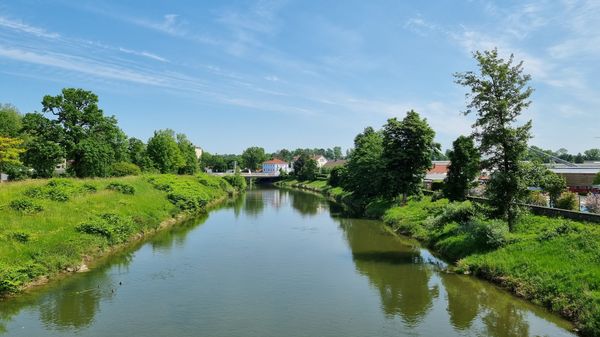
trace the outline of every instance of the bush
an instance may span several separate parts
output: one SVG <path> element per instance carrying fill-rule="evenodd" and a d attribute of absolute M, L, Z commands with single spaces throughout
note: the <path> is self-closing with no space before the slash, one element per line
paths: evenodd
<path fill-rule="evenodd" d="M 30 239 L 30 234 L 24 232 L 16 231 L 18 232 L 14 232 L 10 233 L 9 237 L 13 240 L 21 243 L 25 243 L 29 241 Z"/>
<path fill-rule="evenodd" d="M 347 168 L 344 166 L 339 166 L 332 168 L 328 179 L 328 184 L 333 187 L 337 187 L 342 186 L 345 178 L 346 178 L 347 174 Z"/>
<path fill-rule="evenodd" d="M 131 185 L 125 183 L 117 182 L 113 182 L 108 185 L 107 185 L 106 189 L 111 190 L 117 191 L 123 194 L 126 194 L 131 195 L 135 194 L 135 188 Z"/>
<path fill-rule="evenodd" d="M 244 191 L 247 187 L 246 179 L 240 175 L 236 174 L 234 175 L 225 176 L 222 178 L 226 181 L 233 187 L 239 191 Z"/>
<path fill-rule="evenodd" d="M 89 193 L 93 193 L 97 192 L 97 187 L 88 183 L 84 183 L 81 188 L 82 191 L 85 192 Z"/>
<path fill-rule="evenodd" d="M 532 205 L 547 207 L 548 207 L 548 200 L 546 196 L 540 192 L 538 191 L 532 191 L 529 195 L 527 200 L 527 204 Z"/>
<path fill-rule="evenodd" d="M 110 244 L 116 244 L 124 242 L 131 236 L 134 231 L 134 224 L 130 219 L 122 217 L 116 214 L 108 213 L 104 213 L 87 222 L 81 224 L 76 227 L 76 230 L 82 233 L 101 236 L 106 238 Z"/>
<path fill-rule="evenodd" d="M 24 199 L 16 199 L 12 201 L 11 200 L 10 206 L 13 210 L 26 214 L 32 214 L 40 212 L 44 209 L 43 208 L 42 206 L 30 200 Z"/>
<path fill-rule="evenodd" d="M 64 179 L 50 179 L 46 185 L 27 189 L 24 194 L 29 197 L 37 199 L 47 199 L 55 201 L 64 202 L 68 201 L 72 195 L 82 192 L 90 192 L 90 190 L 84 187 L 82 188 L 77 187 L 72 180 Z M 84 184 L 85 186 L 90 184 Z"/>
<path fill-rule="evenodd" d="M 118 177 L 127 176 L 133 175 L 133 176 L 142 174 L 141 173 L 141 169 L 136 165 L 132 163 L 128 162 L 116 162 L 111 165 L 111 175 L 114 176 Z"/>
<path fill-rule="evenodd" d="M 579 204 L 578 195 L 574 193 L 570 192 L 563 192 L 557 200 L 555 206 L 557 208 L 561 209 L 579 211 Z"/>
<path fill-rule="evenodd" d="M 475 240 L 481 248 L 492 249 L 501 247 L 507 243 L 508 239 L 509 229 L 508 224 L 504 221 L 496 219 L 490 220 L 475 218 L 468 225 L 468 232 Z"/>

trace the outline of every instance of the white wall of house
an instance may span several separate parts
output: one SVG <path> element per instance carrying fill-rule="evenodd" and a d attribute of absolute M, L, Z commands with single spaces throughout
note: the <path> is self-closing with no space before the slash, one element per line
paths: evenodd
<path fill-rule="evenodd" d="M 289 165 L 286 163 L 280 163 L 282 164 L 276 163 L 263 163 L 262 168 L 263 173 L 279 173 L 281 169 L 281 171 L 288 173 L 290 172 Z"/>

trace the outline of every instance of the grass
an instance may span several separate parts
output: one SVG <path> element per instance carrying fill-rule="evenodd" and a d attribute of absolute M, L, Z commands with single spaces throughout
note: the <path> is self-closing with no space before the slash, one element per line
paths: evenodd
<path fill-rule="evenodd" d="M 223 179 L 202 174 L 197 176 L 154 175 L 104 179 L 67 179 L 33 180 L 0 185 L 0 291 L 0 295 L 17 292 L 32 281 L 42 277 L 51 277 L 63 271 L 77 269 L 85 260 L 102 254 L 113 246 L 133 240 L 141 234 L 157 229 L 162 222 L 182 212 L 203 212 L 209 204 L 234 192 L 233 188 Z"/>
<path fill-rule="evenodd" d="M 456 263 L 454 269 L 458 272 L 471 273 L 499 284 L 516 294 L 553 311 L 575 322 L 582 334 L 589 336 L 600 336 L 600 225 L 525 213 L 512 231 L 508 233 L 508 225 L 502 221 L 485 218 L 482 206 L 470 202 L 452 203 L 445 199 L 433 201 L 429 196 L 419 200 L 411 200 L 405 205 L 400 206 L 376 200 L 368 204 L 365 211 L 380 215 L 384 222 L 397 232 L 417 238 L 438 254 Z M 333 189 L 320 182 L 308 182 L 286 181 L 285 186 L 309 188 L 318 187 L 318 190 L 330 193 Z M 337 190 L 335 195 L 347 195 L 349 193 Z"/>

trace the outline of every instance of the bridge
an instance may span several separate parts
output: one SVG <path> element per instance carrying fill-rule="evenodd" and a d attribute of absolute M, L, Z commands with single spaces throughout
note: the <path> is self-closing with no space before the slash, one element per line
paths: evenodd
<path fill-rule="evenodd" d="M 254 172 L 250 173 L 245 172 L 241 172 L 239 175 L 248 179 L 276 179 L 280 178 L 280 176 L 279 172 L 271 173 Z M 215 173 L 210 173 L 211 175 L 223 177 L 224 176 L 230 176 L 236 174 L 234 173 L 227 173 L 213 172 Z"/>

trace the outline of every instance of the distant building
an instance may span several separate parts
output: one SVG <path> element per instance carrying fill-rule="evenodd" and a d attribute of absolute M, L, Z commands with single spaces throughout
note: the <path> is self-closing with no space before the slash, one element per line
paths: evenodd
<path fill-rule="evenodd" d="M 591 191 L 593 187 L 593 180 L 600 171 L 600 164 L 596 163 L 585 163 L 583 164 L 576 164 L 569 166 L 562 164 L 555 164 L 548 168 L 549 170 L 561 176 L 565 179 L 568 188 L 573 192 L 586 193 Z"/>
<path fill-rule="evenodd" d="M 201 158 L 203 153 L 203 149 L 200 147 L 196 146 L 195 148 L 195 152 L 197 159 L 200 159 Z"/>
<path fill-rule="evenodd" d="M 271 159 L 273 160 L 266 161 L 262 163 L 262 172 L 265 173 L 273 174 L 282 172 L 288 173 L 291 171 L 290 166 L 290 164 L 282 160 L 278 159 Z"/>
<path fill-rule="evenodd" d="M 426 189 L 432 189 L 434 183 L 438 183 L 443 181 L 447 176 L 448 172 L 448 168 L 450 164 L 450 161 L 432 161 L 432 166 L 426 173 L 424 180 L 424 184 Z"/>
<path fill-rule="evenodd" d="M 67 160 L 65 159 L 63 159 L 61 163 L 60 163 L 55 166 L 54 173 L 57 175 L 61 175 L 66 173 L 67 167 Z"/>

